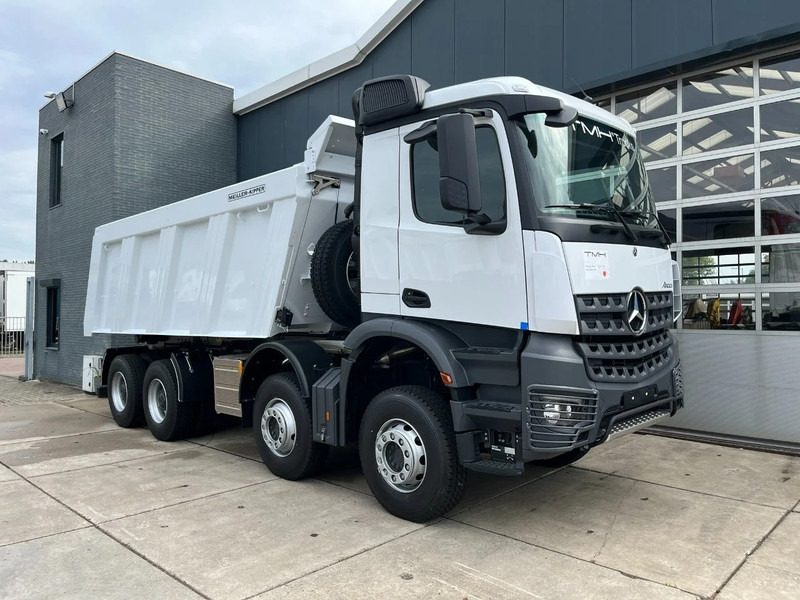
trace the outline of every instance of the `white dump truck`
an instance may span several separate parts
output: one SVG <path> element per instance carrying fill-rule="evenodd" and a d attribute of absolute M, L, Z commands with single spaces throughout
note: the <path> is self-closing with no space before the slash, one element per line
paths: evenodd
<path fill-rule="evenodd" d="M 455 506 L 464 490 L 466 469 L 515 476 L 530 462 L 565 466 L 608 439 L 670 417 L 684 404 L 678 345 L 669 331 L 680 310 L 678 266 L 671 260 L 668 235 L 658 220 L 633 130 L 626 122 L 589 103 L 516 77 L 502 77 L 433 90 L 420 78 L 404 75 L 370 80 L 354 94 L 355 122 L 330 116 L 309 139 L 304 159 L 298 165 L 99 227 L 94 236 L 85 317 L 85 333 L 135 334 L 136 345 L 105 349 L 100 385 L 118 425 L 129 427 L 145 422 L 157 439 L 172 440 L 189 435 L 216 413 L 239 416 L 252 430 L 262 458 L 272 472 L 289 480 L 307 477 L 320 468 L 330 447 L 357 443 L 364 474 L 377 500 L 392 514 L 414 521 L 429 521 Z"/>

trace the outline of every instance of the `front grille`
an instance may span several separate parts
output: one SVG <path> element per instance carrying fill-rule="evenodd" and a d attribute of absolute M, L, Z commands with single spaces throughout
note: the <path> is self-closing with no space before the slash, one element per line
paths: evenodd
<path fill-rule="evenodd" d="M 655 375 L 672 363 L 674 351 L 672 339 L 667 330 L 672 320 L 672 292 L 649 292 L 644 294 L 646 302 L 647 314 L 645 331 L 639 336 L 634 335 L 627 323 L 628 309 L 628 294 L 582 295 L 576 298 L 581 337 L 576 341 L 576 346 L 584 359 L 589 377 L 595 381 L 620 382 L 637 382 Z"/>
<path fill-rule="evenodd" d="M 627 305 L 628 293 L 623 294 L 591 295 L 580 295 L 576 297 L 576 303 L 581 335 L 586 336 L 632 336 L 633 334 L 627 324 L 627 317 L 628 309 Z M 647 326 L 643 334 L 668 327 L 672 319 L 672 292 L 652 292 L 645 294 L 647 305 Z"/>
<path fill-rule="evenodd" d="M 594 426 L 597 415 L 597 396 L 595 391 L 589 389 L 585 395 L 573 397 L 549 395 L 538 393 L 533 388 L 529 388 L 528 430 L 530 447 L 539 450 L 553 450 L 570 449 L 583 442 L 588 438 L 588 431 Z M 545 418 L 545 413 L 549 404 L 550 408 L 546 411 L 552 415 L 554 411 L 553 406 L 558 406 L 561 417 L 554 425 Z"/>
<path fill-rule="evenodd" d="M 673 298 L 671 292 L 656 292 L 654 293 L 646 293 L 645 296 L 647 300 L 648 310 L 648 331 L 669 327 L 672 322 L 673 310 Z"/>
<path fill-rule="evenodd" d="M 600 341 L 581 341 L 576 344 L 585 361 L 590 378 L 596 381 L 609 381 L 622 382 L 637 381 L 648 378 L 670 364 L 673 354 L 672 340 L 667 330 L 663 330 L 628 340 L 621 340 L 617 338 Z"/>
<path fill-rule="evenodd" d="M 673 391 L 675 397 L 682 397 L 684 394 L 684 386 L 682 374 L 682 369 L 679 363 L 673 370 Z"/>

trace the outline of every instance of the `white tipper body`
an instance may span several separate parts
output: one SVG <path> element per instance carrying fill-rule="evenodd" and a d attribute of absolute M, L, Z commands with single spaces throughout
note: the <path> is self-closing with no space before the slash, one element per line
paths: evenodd
<path fill-rule="evenodd" d="M 267 338 L 287 330 L 276 322 L 277 310 L 285 307 L 293 313 L 290 330 L 328 332 L 332 325 L 314 299 L 309 272 L 312 249 L 324 231 L 343 217 L 344 208 L 352 202 L 355 146 L 352 121 L 330 116 L 309 139 L 304 163 L 98 227 L 94 235 L 84 319 L 84 334 L 112 333 L 231 338 Z M 340 188 L 328 187 L 315 196 L 310 175 L 334 176 L 342 182 Z"/>
<path fill-rule="evenodd" d="M 94 235 L 83 332 L 231 338 L 266 338 L 288 330 L 275 321 L 277 310 L 286 307 L 294 314 L 289 330 L 325 333 L 333 326 L 315 302 L 309 276 L 311 253 L 321 234 L 343 216 L 343 208 L 352 202 L 355 144 L 352 121 L 330 116 L 309 140 L 304 162 L 289 168 L 99 227 Z M 669 251 L 634 245 L 563 243 L 552 233 L 522 230 L 514 170 L 503 123 L 497 113 L 477 120 L 495 129 L 501 150 L 507 193 L 507 228 L 501 235 L 468 235 L 462 228 L 424 223 L 417 219 L 411 205 L 410 147 L 401 139 L 419 123 L 365 136 L 363 150 L 360 221 L 360 265 L 362 312 L 371 314 L 396 315 L 571 335 L 578 333 L 574 295 L 663 290 L 673 283 Z M 633 134 L 629 124 L 590 104 L 520 78 L 502 77 L 427 92 L 423 109 L 496 94 L 537 94 L 557 97 L 586 116 Z M 409 308 L 401 300 L 403 289 L 423 290 L 430 298 L 430 308 Z M 338 178 L 342 185 L 313 196 L 311 174 Z"/>

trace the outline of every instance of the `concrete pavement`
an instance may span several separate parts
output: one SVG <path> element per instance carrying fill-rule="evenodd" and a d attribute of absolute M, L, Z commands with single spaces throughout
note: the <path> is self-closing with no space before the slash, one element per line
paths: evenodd
<path fill-rule="evenodd" d="M 231 427 L 196 439 L 174 443 L 157 442 L 145 429 L 122 430 L 111 421 L 106 402 L 71 387 L 0 377 L 0 598 L 208 598 L 212 599 L 355 598 L 582 598 L 672 598 L 767 599 L 800 597 L 800 458 L 713 446 L 646 435 L 632 435 L 596 449 L 576 465 L 557 471 L 531 467 L 522 478 L 497 478 L 472 474 L 464 500 L 445 518 L 427 525 L 405 522 L 386 513 L 369 494 L 352 450 L 336 451 L 322 475 L 300 483 L 276 479 L 260 462 L 249 431 Z"/>
<path fill-rule="evenodd" d="M 12 357 L 0 357 L 0 375 L 4 376 L 15 377 L 24 375 L 24 356 L 14 356 Z"/>

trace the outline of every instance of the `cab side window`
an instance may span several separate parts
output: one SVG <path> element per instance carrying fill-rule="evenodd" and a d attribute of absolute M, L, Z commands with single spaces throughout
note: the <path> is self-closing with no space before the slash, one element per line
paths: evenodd
<path fill-rule="evenodd" d="M 413 145 L 411 149 L 412 179 L 413 177 L 412 200 L 415 214 L 420 221 L 437 224 L 461 226 L 465 219 L 462 214 L 444 209 L 441 203 L 439 191 L 439 174 L 437 140 L 435 136 L 428 140 Z M 499 145 L 494 128 L 487 126 L 476 127 L 476 135 L 482 205 L 482 212 L 494 222 L 503 220 L 506 216 L 506 190 Z"/>

